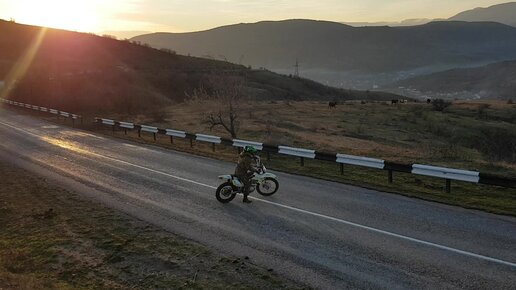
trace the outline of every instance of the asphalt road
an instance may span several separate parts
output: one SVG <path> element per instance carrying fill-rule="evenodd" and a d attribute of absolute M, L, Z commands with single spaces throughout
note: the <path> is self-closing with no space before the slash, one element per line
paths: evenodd
<path fill-rule="evenodd" d="M 255 262 L 309 286 L 325 289 L 370 288 L 399 289 L 516 289 L 516 219 L 434 203 L 327 181 L 287 174 L 279 173 L 280 191 L 272 197 L 261 197 L 254 193 L 254 202 L 249 205 L 241 203 L 241 196 L 226 206 L 217 202 L 214 195 L 218 175 L 230 173 L 235 169 L 233 164 L 151 146 L 147 146 L 60 126 L 0 108 L 0 158 L 9 161 L 55 181 L 83 195 L 206 245 L 215 250 L 235 255 L 248 256 Z"/>

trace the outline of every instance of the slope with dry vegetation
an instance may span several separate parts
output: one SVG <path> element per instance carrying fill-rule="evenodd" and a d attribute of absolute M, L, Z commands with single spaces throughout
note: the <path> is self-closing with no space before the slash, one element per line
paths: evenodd
<path fill-rule="evenodd" d="M 344 90 L 330 87 L 305 79 L 280 75 L 266 70 L 256 70 L 227 62 L 179 55 L 169 50 L 157 50 L 141 44 L 88 34 L 57 30 L 17 24 L 0 20 L 0 80 L 5 78 L 12 89 L 6 94 L 9 98 L 34 104 L 54 107 L 64 110 L 76 112 L 107 112 L 114 111 L 134 114 L 147 111 L 156 111 L 163 106 L 177 103 L 189 98 L 194 91 L 204 86 L 206 79 L 214 75 L 241 78 L 246 82 L 247 97 L 263 99 L 322 100 L 345 99 L 389 99 L 398 97 L 390 93 Z M 14 76 L 10 75 L 23 65 L 26 59 L 30 64 L 24 74 Z M 32 45 L 36 53 L 32 60 L 30 52 Z M 39 36 L 42 43 L 37 42 Z"/>

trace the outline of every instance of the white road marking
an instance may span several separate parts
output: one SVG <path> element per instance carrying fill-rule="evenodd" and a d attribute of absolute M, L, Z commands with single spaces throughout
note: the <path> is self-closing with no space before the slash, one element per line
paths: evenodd
<path fill-rule="evenodd" d="M 409 241 L 440 249 L 475 258 L 516 268 L 516 263 L 506 261 L 466 251 L 438 244 L 410 237 L 379 229 L 352 222 L 318 213 L 274 202 L 269 201 L 254 197 L 249 197 L 255 200 L 272 205 L 309 215 L 329 220 L 343 224 L 390 236 Z M 125 161 L 91 152 L 88 152 L 88 154 L 120 163 L 159 174 L 179 180 L 187 182 L 212 189 L 216 189 L 216 187 L 178 176 Z M 45 137 L 33 133 L 2 122 L 0 124 L 25 133 L 38 138 Z"/>

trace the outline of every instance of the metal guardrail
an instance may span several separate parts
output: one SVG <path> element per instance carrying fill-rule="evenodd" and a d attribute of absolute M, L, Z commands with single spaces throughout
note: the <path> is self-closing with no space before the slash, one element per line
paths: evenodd
<path fill-rule="evenodd" d="M 201 134 L 196 134 L 196 141 L 208 142 L 210 143 L 217 144 L 221 144 L 222 140 L 221 141 L 221 137 L 209 135 Z"/>
<path fill-rule="evenodd" d="M 120 122 L 119 126 L 123 128 L 130 129 L 134 129 L 134 124 L 132 123 L 124 122 Z"/>
<path fill-rule="evenodd" d="M 252 146 L 256 148 L 257 150 L 262 151 L 264 148 L 262 143 L 250 141 L 241 140 L 237 139 L 233 139 L 232 142 L 232 146 L 236 147 L 243 148 L 247 146 Z"/>
<path fill-rule="evenodd" d="M 158 128 L 156 127 L 144 125 L 140 125 L 140 130 L 145 132 L 154 133 L 158 133 Z"/>
<path fill-rule="evenodd" d="M 101 119 L 101 123 L 104 124 L 113 126 L 115 125 L 115 121 L 110 119 Z"/>
<path fill-rule="evenodd" d="M 295 156 L 304 158 L 315 159 L 315 150 L 312 150 L 300 148 L 296 148 L 285 146 L 278 146 L 278 153 L 281 154 Z"/>
<path fill-rule="evenodd" d="M 117 127 L 124 129 L 126 135 L 128 129 L 137 129 L 140 137 L 142 131 L 152 133 L 156 141 L 156 134 L 162 134 L 170 137 L 171 144 L 175 137 L 190 140 L 190 144 L 193 148 L 193 140 L 197 141 L 211 143 L 215 152 L 215 144 L 229 145 L 234 147 L 241 148 L 248 146 L 253 146 L 259 150 L 267 153 L 267 158 L 270 159 L 270 153 L 275 153 L 284 155 L 301 157 L 301 166 L 304 166 L 304 158 L 323 160 L 340 164 L 342 174 L 344 173 L 343 166 L 345 164 L 383 170 L 388 171 L 388 179 L 391 184 L 393 181 L 393 172 L 401 172 L 444 179 L 446 180 L 446 191 L 451 192 L 451 180 L 514 188 L 516 188 L 516 179 L 508 178 L 500 176 L 474 171 L 418 164 L 404 164 L 366 157 L 336 153 L 318 152 L 314 150 L 284 146 L 279 146 L 252 141 L 236 139 L 231 140 L 212 135 L 200 134 L 193 134 L 179 130 L 169 129 L 161 129 L 156 127 L 145 125 L 138 125 L 133 123 L 116 121 L 111 119 L 99 118 L 95 118 L 95 122 L 113 127 L 113 133 Z M 74 120 L 80 118 L 82 124 L 82 117 L 74 114 L 44 107 L 40 107 L 9 100 L 0 99 L 0 101 L 6 103 L 16 106 L 23 107 L 65 117 Z"/>
<path fill-rule="evenodd" d="M 479 172 L 455 169 L 440 167 L 424 165 L 416 164 L 412 164 L 412 174 L 416 174 L 441 178 L 446 179 L 464 181 L 469 182 L 478 183 L 480 179 Z"/>
<path fill-rule="evenodd" d="M 70 119 L 72 120 L 72 124 L 75 128 L 75 120 L 80 120 L 80 121 L 82 125 L 83 121 L 82 116 L 62 111 L 55 109 L 48 108 L 30 104 L 9 100 L 4 99 L 0 99 L 0 101 L 4 103 L 22 108 L 30 109 L 36 111 L 45 113 L 49 113 L 55 115 L 59 118 L 62 117 L 66 120 L 66 119 Z"/>
<path fill-rule="evenodd" d="M 319 152 L 309 149 L 273 145 L 252 141 L 236 139 L 230 140 L 216 136 L 201 134 L 192 134 L 182 131 L 170 129 L 161 129 L 145 125 L 134 125 L 134 128 L 153 128 L 154 138 L 156 139 L 156 132 L 169 136 L 173 144 L 173 137 L 185 138 L 190 140 L 190 144 L 193 148 L 193 141 L 207 142 L 212 144 L 214 152 L 216 144 L 228 145 L 233 147 L 242 148 L 246 146 L 253 146 L 259 150 L 267 153 L 267 158 L 270 159 L 270 153 L 299 157 L 301 162 L 300 162 L 303 167 L 306 159 L 315 159 L 333 162 L 340 164 L 341 174 L 344 174 L 344 165 L 351 165 L 384 170 L 388 172 L 388 179 L 389 183 L 393 183 L 393 172 L 400 172 L 427 176 L 445 179 L 447 192 L 451 192 L 451 180 L 516 188 L 516 180 L 503 177 L 478 173 L 480 172 L 418 164 L 404 164 L 373 158 L 336 153 Z M 123 129 L 123 124 L 133 124 L 122 122 L 114 121 L 113 125 L 113 131 L 116 124 Z M 97 122 L 104 123 L 101 118 L 96 118 Z"/>
<path fill-rule="evenodd" d="M 186 138 L 186 132 L 177 130 L 167 129 L 165 134 L 172 137 Z"/>
<path fill-rule="evenodd" d="M 365 157 L 356 156 L 344 154 L 339 154 L 335 155 L 337 156 L 336 162 L 339 163 L 354 165 L 367 167 L 379 169 L 384 169 L 385 163 L 384 165 L 384 160 Z"/>

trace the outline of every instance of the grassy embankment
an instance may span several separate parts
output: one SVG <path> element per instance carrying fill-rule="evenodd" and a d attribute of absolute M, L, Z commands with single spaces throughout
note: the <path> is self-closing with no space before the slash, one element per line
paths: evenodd
<path fill-rule="evenodd" d="M 266 289 L 281 288 L 288 289 L 303 288 L 266 269 L 261 268 L 245 257 L 230 257 L 214 253 L 203 246 L 172 234 L 144 222 L 119 213 L 53 185 L 41 178 L 33 176 L 28 172 L 0 162 L 0 245 L 0 289 L 228 289 Z"/>

